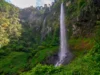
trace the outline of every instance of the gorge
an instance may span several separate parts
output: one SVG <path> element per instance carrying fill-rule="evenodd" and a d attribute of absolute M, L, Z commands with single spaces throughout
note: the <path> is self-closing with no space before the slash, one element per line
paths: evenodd
<path fill-rule="evenodd" d="M 61 0 L 55 0 L 50 7 L 46 3 L 45 6 L 35 7 L 32 6 L 22 9 L 10 3 L 8 3 L 4 0 L 0 0 L 0 75 L 100 75 L 100 0 L 63 0 L 63 4 Z"/>

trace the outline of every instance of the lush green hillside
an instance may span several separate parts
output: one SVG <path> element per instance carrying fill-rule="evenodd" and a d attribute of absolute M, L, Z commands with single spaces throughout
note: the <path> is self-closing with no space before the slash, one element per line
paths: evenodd
<path fill-rule="evenodd" d="M 23 9 L 18 8 L 13 5 L 8 3 L 3 0 L 0 0 L 0 75 L 100 75 L 100 61 L 99 63 L 100 57 L 100 7 L 100 1 L 98 0 L 62 0 L 64 1 L 65 15 L 66 26 L 68 34 L 68 40 L 69 48 L 73 55 L 73 59 L 68 63 L 70 64 L 62 65 L 59 67 L 55 67 L 54 65 L 57 59 L 58 59 L 59 45 L 59 30 L 60 32 L 59 28 L 60 22 L 59 24 L 60 6 L 62 1 L 58 0 L 55 0 L 55 1 L 51 7 L 47 7 L 47 5 L 44 6 L 46 7 L 31 7 Z"/>

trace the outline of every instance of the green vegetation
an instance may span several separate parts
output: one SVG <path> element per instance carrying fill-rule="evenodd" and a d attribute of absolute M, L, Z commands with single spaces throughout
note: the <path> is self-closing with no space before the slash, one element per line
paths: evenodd
<path fill-rule="evenodd" d="M 78 56 L 68 65 L 64 66 L 63 65 L 59 67 L 49 66 L 45 65 L 41 65 L 39 64 L 34 68 L 30 71 L 26 73 L 27 72 L 20 74 L 23 75 L 59 75 L 57 74 L 62 75 L 99 75 L 100 73 L 99 71 L 100 69 L 99 65 L 100 67 L 99 58 L 100 60 L 100 55 L 99 52 L 100 54 L 99 48 L 100 50 L 100 45 L 96 43 L 94 47 L 89 51 L 88 52 L 80 51 L 76 52 L 75 50 L 75 54 Z"/>
<path fill-rule="evenodd" d="M 17 7 L 4 1 L 5 0 L 0 0 L 0 75 L 100 75 L 100 61 L 99 63 L 100 57 L 100 10 L 98 2 L 96 4 L 95 0 L 91 1 L 92 0 L 62 0 L 64 1 L 65 15 L 66 26 L 68 31 L 68 42 L 70 50 L 73 54 L 73 58 L 69 64 L 65 65 L 61 65 L 60 67 L 56 67 L 52 64 L 50 64 L 51 57 L 53 59 L 55 55 L 57 58 L 57 54 L 59 50 L 59 21 L 60 7 L 61 1 L 55 1 L 53 5 L 49 8 L 46 4 L 45 7 L 36 7 L 38 8 L 31 7 L 23 9 L 20 9 Z M 44 26 L 44 18 L 46 22 Z M 53 61 L 51 61 L 51 62 L 55 62 Z"/>
<path fill-rule="evenodd" d="M 10 41 L 12 39 L 20 37 L 21 33 L 21 24 L 19 23 L 18 14 L 19 10 L 17 9 L 19 8 L 13 7 L 14 6 L 7 3 L 3 0 L 1 0 L 0 3 L 0 47 L 7 45 Z"/>
<path fill-rule="evenodd" d="M 51 47 L 51 48 L 40 50 L 39 51 L 33 50 L 34 52 L 33 51 L 30 55 L 30 53 L 20 52 L 12 52 L 6 56 L 1 57 L 0 60 L 0 72 L 3 72 L 5 74 L 10 74 L 8 75 L 14 74 L 12 75 L 16 74 L 20 74 L 20 73 L 29 69 L 35 66 L 36 66 L 36 64 L 40 63 L 44 60 L 45 60 L 48 55 L 48 57 L 53 54 L 53 51 L 54 53 L 57 49 L 57 47 Z M 33 54 L 35 55 L 32 55 Z"/>
<path fill-rule="evenodd" d="M 24 69 L 28 64 L 27 65 L 27 60 L 29 55 L 23 52 L 13 52 L 11 53 L 7 56 L 6 56 L 1 59 L 0 60 L 0 72 L 2 72 L 2 71 L 6 74 L 11 74 L 9 75 L 13 74 L 16 74 L 18 72 L 19 73 L 24 70 Z"/>

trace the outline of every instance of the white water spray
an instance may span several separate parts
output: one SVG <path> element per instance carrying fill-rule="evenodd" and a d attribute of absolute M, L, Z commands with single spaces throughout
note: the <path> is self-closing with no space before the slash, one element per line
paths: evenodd
<path fill-rule="evenodd" d="M 59 66 L 63 64 L 65 58 L 66 58 L 69 51 L 67 42 L 66 38 L 67 40 L 66 33 L 65 20 L 64 22 L 65 18 L 64 11 L 63 3 L 61 4 L 61 8 L 60 21 L 60 47 L 59 60 L 56 64 L 55 66 Z"/>

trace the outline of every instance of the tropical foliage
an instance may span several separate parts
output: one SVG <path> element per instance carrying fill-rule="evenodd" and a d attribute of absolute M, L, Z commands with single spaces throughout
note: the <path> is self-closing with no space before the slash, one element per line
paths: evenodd
<path fill-rule="evenodd" d="M 60 22 L 59 24 L 60 5 L 62 1 L 58 0 L 55 0 L 55 1 L 51 7 L 48 7 L 46 4 L 45 7 L 31 7 L 33 6 L 23 9 L 21 9 L 9 3 L 5 2 L 5 0 L 0 0 L 0 75 L 100 75 L 100 61 L 99 63 L 100 57 L 100 11 L 99 4 L 100 6 L 100 1 L 98 0 L 62 0 L 64 1 L 65 15 L 66 28 L 68 33 L 68 42 L 70 51 L 72 52 L 74 57 L 73 58 L 70 63 L 66 65 L 62 65 L 59 67 L 55 67 L 54 64 L 57 59 L 59 50 L 59 28 Z"/>

